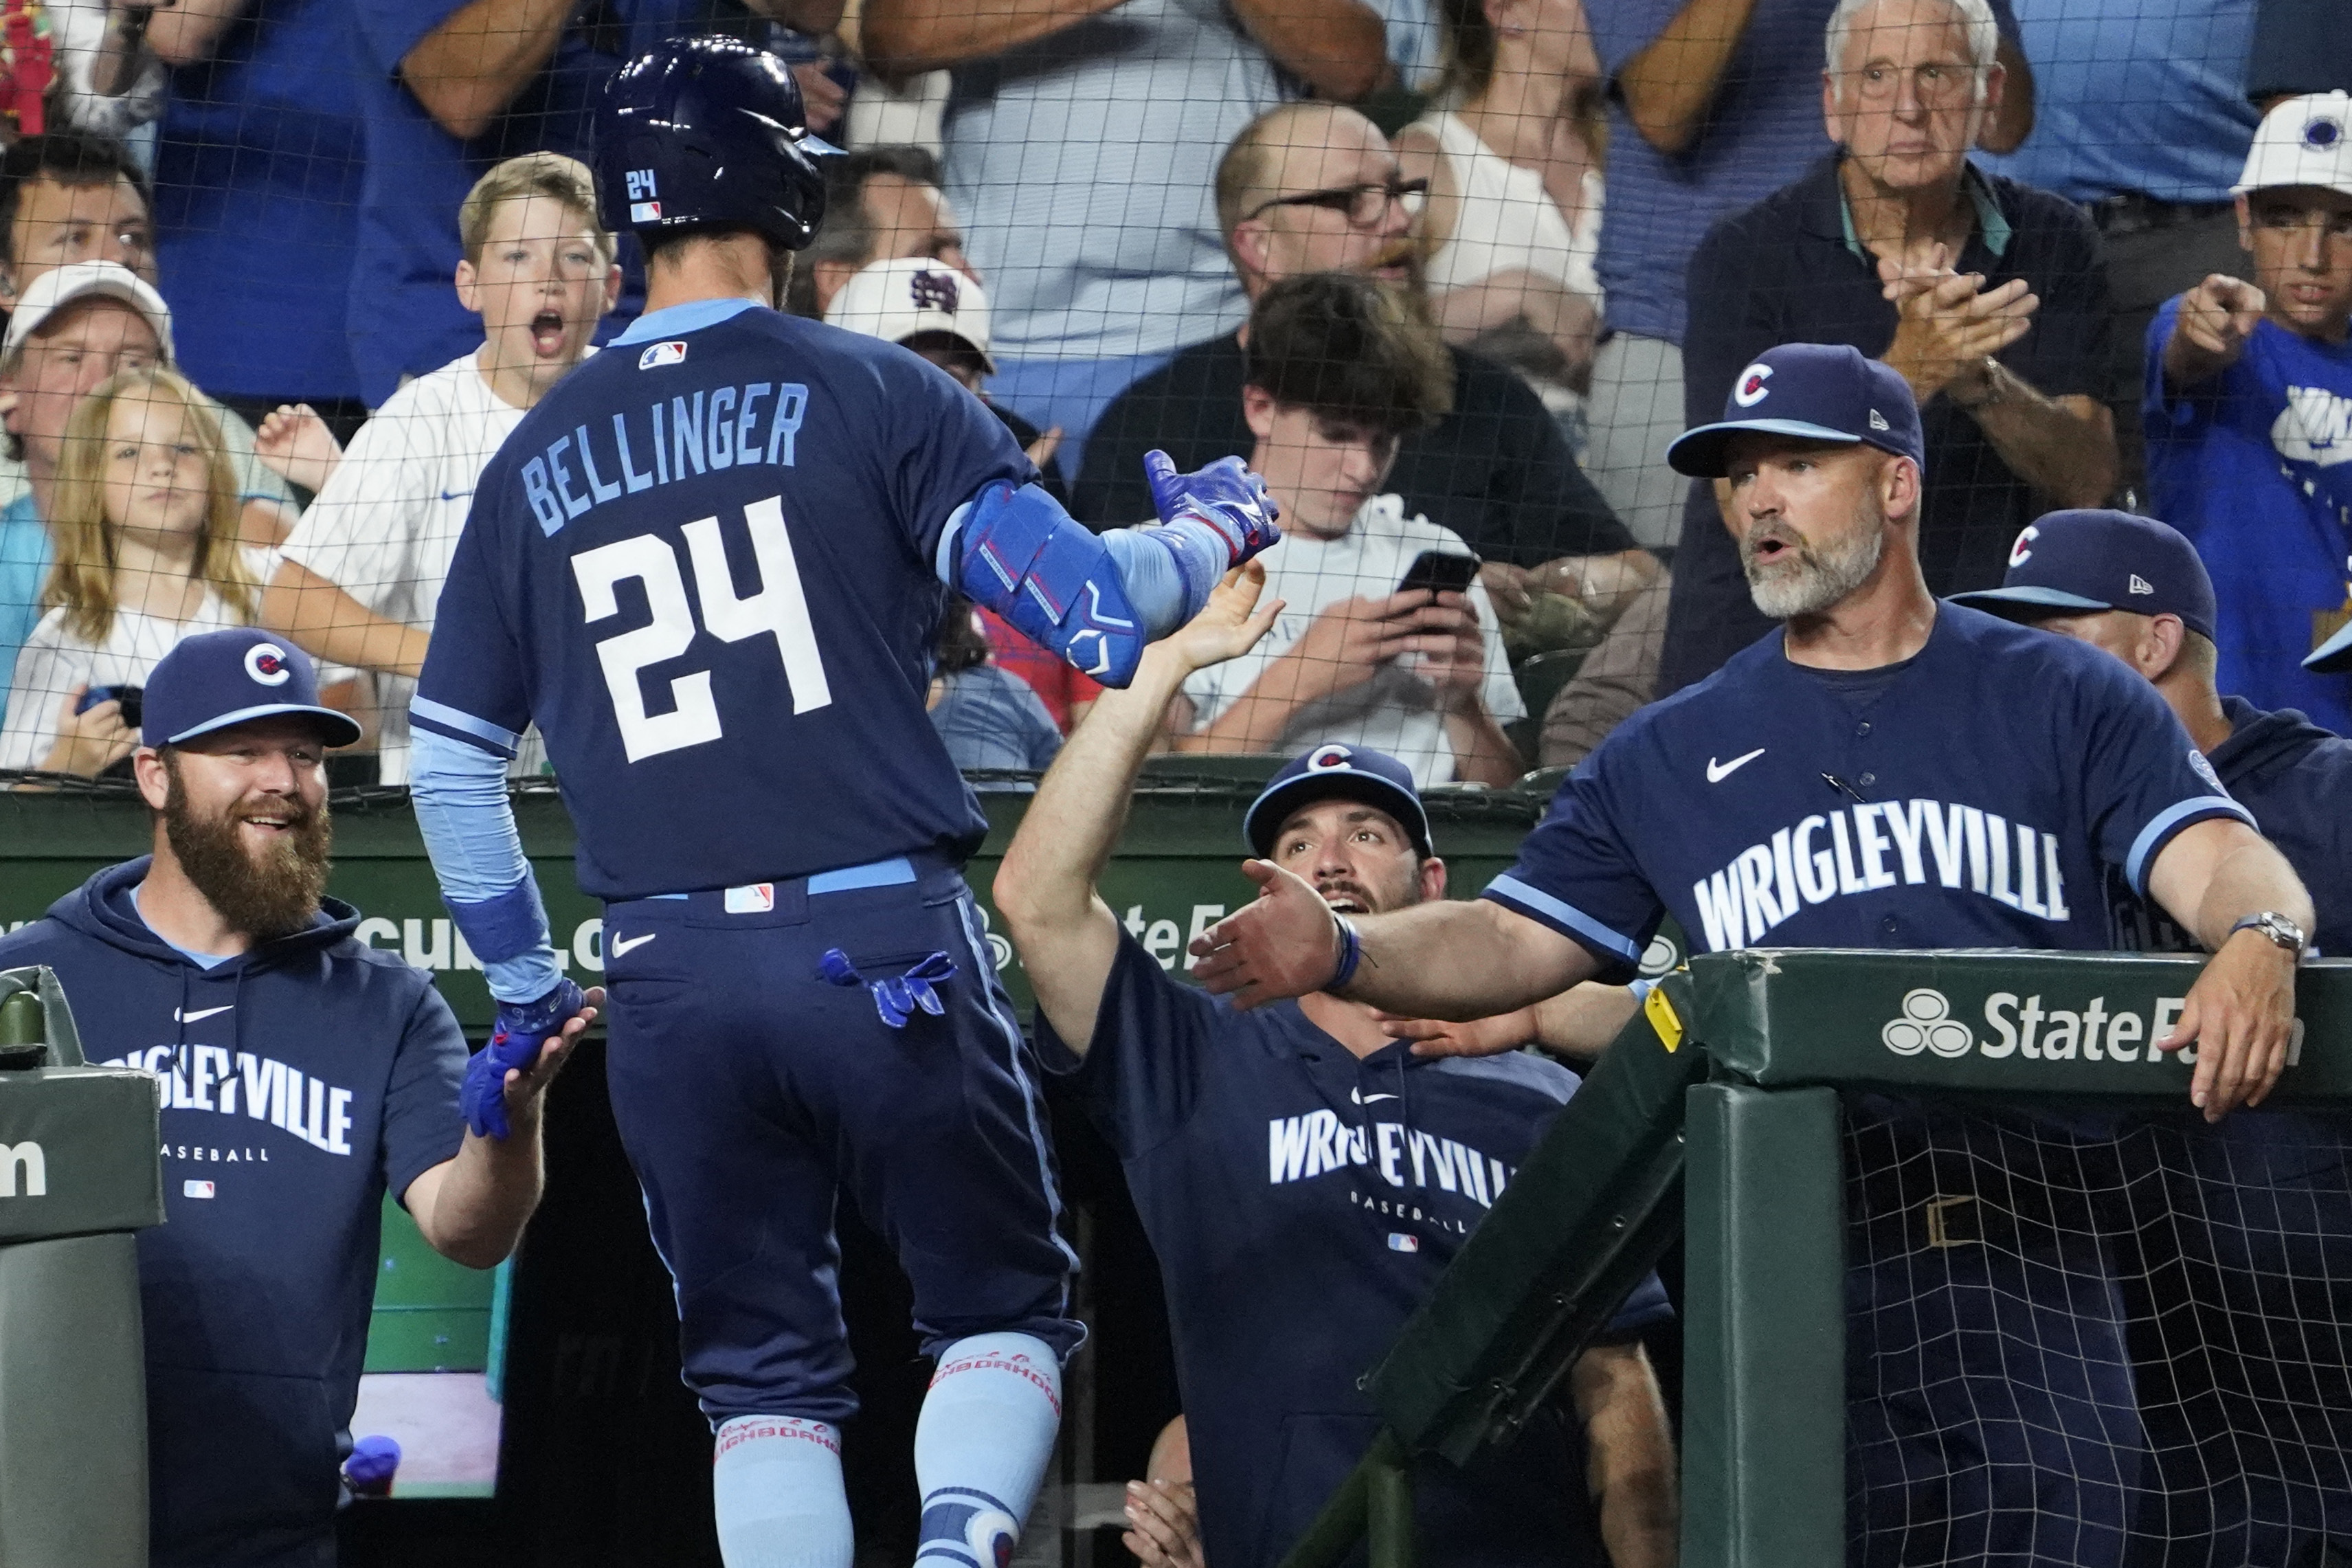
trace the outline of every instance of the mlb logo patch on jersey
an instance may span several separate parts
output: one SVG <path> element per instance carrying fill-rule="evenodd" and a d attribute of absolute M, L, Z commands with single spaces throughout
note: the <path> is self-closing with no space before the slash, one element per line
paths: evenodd
<path fill-rule="evenodd" d="M 184 1197 L 194 1199 L 213 1199 L 215 1195 L 215 1184 L 209 1180 L 190 1179 L 184 1182 L 183 1192 Z"/>
<path fill-rule="evenodd" d="M 650 344 L 641 353 L 638 363 L 638 369 L 645 370 L 680 363 L 687 357 L 688 346 L 684 342 L 673 340 Z"/>
<path fill-rule="evenodd" d="M 774 908 L 774 889 L 772 883 L 764 882 L 727 888 L 724 893 L 724 910 L 730 914 L 772 912 Z"/>
<path fill-rule="evenodd" d="M 1387 1237 L 1388 1249 L 1402 1253 L 1416 1253 L 1421 1249 L 1419 1237 L 1404 1233 L 1390 1233 Z"/>

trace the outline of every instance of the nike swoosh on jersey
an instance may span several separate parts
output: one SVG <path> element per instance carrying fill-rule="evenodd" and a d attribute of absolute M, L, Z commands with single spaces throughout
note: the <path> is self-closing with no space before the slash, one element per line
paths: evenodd
<path fill-rule="evenodd" d="M 627 939 L 615 938 L 610 946 L 610 956 L 620 957 L 656 939 L 659 933 L 656 932 Z"/>
<path fill-rule="evenodd" d="M 174 1021 L 182 1023 L 194 1023 L 232 1010 L 235 1005 L 231 1004 L 192 1011 L 185 1011 L 175 1008 L 173 1014 Z"/>
<path fill-rule="evenodd" d="M 1392 1093 L 1378 1093 L 1369 1096 L 1362 1095 L 1360 1090 L 1351 1089 L 1350 1096 L 1351 1101 L 1359 1105 L 1367 1105 L 1382 1100 L 1397 1100 L 1399 1096 Z"/>
<path fill-rule="evenodd" d="M 1718 783 L 1762 753 L 1767 749 L 1759 747 L 1726 763 L 1719 764 L 1711 756 L 1706 768 L 1706 779 L 1711 784 Z"/>

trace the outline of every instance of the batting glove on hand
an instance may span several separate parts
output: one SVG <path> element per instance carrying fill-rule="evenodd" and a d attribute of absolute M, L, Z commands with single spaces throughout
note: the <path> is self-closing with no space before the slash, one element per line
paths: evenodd
<path fill-rule="evenodd" d="M 1279 541 L 1281 534 L 1275 525 L 1280 510 L 1266 492 L 1263 480 L 1237 457 L 1224 458 L 1190 474 L 1179 474 L 1166 452 L 1155 449 L 1145 454 L 1144 464 L 1156 510 L 1163 525 L 1187 519 L 1198 520 L 1223 539 L 1228 554 L 1224 571 L 1239 565 Z"/>
<path fill-rule="evenodd" d="M 499 1003 L 490 1042 L 469 1061 L 461 1090 L 461 1107 L 468 1127 L 476 1135 L 504 1140 L 510 1131 L 504 1097 L 506 1075 L 509 1069 L 531 1072 L 547 1040 L 589 1005 L 578 984 L 566 978 L 547 994 L 530 1004 Z"/>

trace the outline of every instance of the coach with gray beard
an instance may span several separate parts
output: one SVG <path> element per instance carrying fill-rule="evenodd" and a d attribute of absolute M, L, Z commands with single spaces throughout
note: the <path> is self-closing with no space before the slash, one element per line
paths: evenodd
<path fill-rule="evenodd" d="M 510 1253 L 541 1194 L 540 1097 L 594 1013 L 586 1009 L 552 1037 L 530 1071 L 506 1076 L 507 1137 L 472 1135 L 458 1111 L 467 1047 L 456 1019 L 425 974 L 355 940 L 358 910 L 323 895 L 331 865 L 324 752 L 359 739 L 358 725 L 319 702 L 314 670 L 300 649 L 243 628 L 184 639 L 148 679 L 135 779 L 154 816 L 152 855 L 104 869 L 0 945 L 0 966 L 48 964 L 61 981 L 89 1057 L 154 1072 L 161 1080 L 166 1224 L 139 1236 L 150 1432 L 151 1552 L 153 1567 L 329 1568 L 336 1560 L 333 1521 L 367 1335 L 384 1192 L 398 1196 L 432 1247 L 467 1267 L 490 1268 Z"/>

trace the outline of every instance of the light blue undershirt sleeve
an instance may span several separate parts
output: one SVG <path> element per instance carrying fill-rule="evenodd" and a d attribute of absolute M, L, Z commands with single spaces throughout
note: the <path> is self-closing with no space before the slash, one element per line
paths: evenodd
<path fill-rule="evenodd" d="M 524 856 L 508 793 L 505 758 L 420 727 L 412 729 L 411 791 L 415 815 L 445 899 L 461 932 L 481 959 L 492 995 L 502 1002 L 530 1003 L 549 994 L 562 980 L 535 882 Z"/>

